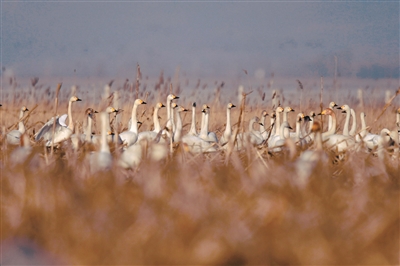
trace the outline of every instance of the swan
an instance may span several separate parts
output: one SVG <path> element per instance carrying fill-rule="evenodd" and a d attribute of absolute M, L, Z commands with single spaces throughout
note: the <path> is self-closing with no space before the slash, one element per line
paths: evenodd
<path fill-rule="evenodd" d="M 146 104 L 142 99 L 136 99 L 133 106 L 132 110 L 131 119 L 132 122 L 130 127 L 129 130 L 123 132 L 119 134 L 120 137 L 124 146 L 130 146 L 132 145 L 137 141 L 138 137 L 137 115 L 137 109 L 139 105 Z"/>
<path fill-rule="evenodd" d="M 169 94 L 167 97 L 167 116 L 168 122 L 167 120 L 166 128 L 168 129 L 167 132 L 168 136 L 170 133 L 170 132 L 174 132 L 175 128 L 174 121 L 172 113 L 172 109 L 171 106 L 172 100 L 177 99 L 179 99 L 179 97 L 173 94 Z"/>
<path fill-rule="evenodd" d="M 313 134 L 314 144 L 314 149 L 309 149 L 301 153 L 295 165 L 298 178 L 296 181 L 297 184 L 303 187 L 308 183 L 309 178 L 318 164 L 325 165 L 330 161 L 326 153 L 324 152 L 321 131 L 321 126 L 319 122 L 314 122 L 311 131 L 312 136 Z"/>
<path fill-rule="evenodd" d="M 115 143 L 122 144 L 122 140 L 120 136 L 118 134 L 118 138 L 115 134 L 111 134 L 109 133 L 114 131 L 111 126 L 110 117 L 110 115 L 114 113 L 117 114 L 121 111 L 119 110 L 118 110 L 113 107 L 110 106 L 106 108 L 105 112 L 107 113 L 106 124 L 106 129 L 107 135 L 106 140 L 107 138 L 108 143 Z"/>
<path fill-rule="evenodd" d="M 72 117 L 72 102 L 83 101 L 76 96 L 72 96 L 69 101 L 68 108 L 68 115 L 65 114 L 60 117 L 54 117 L 49 120 L 35 135 L 35 141 L 37 142 L 43 139 L 43 140 L 47 142 L 44 144 L 48 147 L 52 145 L 52 140 L 55 144 L 66 140 L 70 138 L 74 130 L 74 125 Z M 52 136 L 53 124 L 55 123 L 54 139 Z M 64 123 L 68 116 L 69 121 L 68 126 Z"/>
<path fill-rule="evenodd" d="M 158 113 L 161 108 L 165 107 L 165 105 L 160 102 L 156 104 L 153 114 L 153 119 L 154 127 L 153 131 L 147 131 L 139 132 L 138 137 L 138 142 L 142 140 L 146 140 L 151 142 L 155 140 L 156 139 L 158 134 L 161 130 L 161 128 L 159 120 Z M 160 142 L 165 142 L 163 138 L 160 138 Z"/>
<path fill-rule="evenodd" d="M 231 109 L 237 106 L 231 103 L 228 103 L 226 108 L 226 112 L 227 118 L 226 122 L 226 126 L 225 130 L 220 139 L 220 142 L 218 142 L 222 145 L 225 145 L 231 138 L 232 134 L 231 121 Z"/>
<path fill-rule="evenodd" d="M 282 146 L 285 145 L 285 140 L 289 138 L 290 138 L 290 130 L 292 129 L 286 120 L 281 125 L 280 129 L 280 133 L 279 138 L 276 138 L 274 139 L 275 141 L 271 143 L 270 149 L 274 152 L 278 152 L 282 151 Z"/>
<path fill-rule="evenodd" d="M 350 130 L 349 133 L 350 136 L 355 136 L 356 132 L 357 123 L 356 119 L 356 115 L 354 109 L 351 108 L 350 110 L 352 119 L 352 125 Z"/>
<path fill-rule="evenodd" d="M 336 130 L 336 118 L 335 114 L 331 108 L 327 108 L 321 112 L 321 115 L 328 115 L 333 118 L 332 119 L 332 125 L 331 129 L 326 132 L 322 133 L 322 138 L 325 143 L 326 146 L 333 150 L 337 150 L 339 153 L 347 151 L 348 149 L 353 147 L 355 143 L 354 139 L 349 136 L 343 135 L 335 134 Z"/>
<path fill-rule="evenodd" d="M 350 107 L 347 105 L 343 105 L 339 107 L 336 108 L 342 110 L 342 113 L 346 113 L 346 118 L 344 124 L 343 130 L 343 134 L 344 136 L 348 136 L 350 135 L 349 132 L 350 117 L 351 115 Z"/>
<path fill-rule="evenodd" d="M 284 121 L 288 122 L 288 113 L 292 112 L 296 111 L 295 110 L 288 106 L 284 108 L 283 115 L 283 122 L 286 122 Z"/>
<path fill-rule="evenodd" d="M 92 133 L 92 127 L 95 114 L 99 112 L 96 111 L 92 108 L 87 108 L 85 111 L 85 115 L 87 118 L 87 125 L 85 129 L 83 131 L 85 132 L 81 134 L 76 134 L 76 133 L 71 135 L 71 139 L 76 139 L 74 140 L 78 143 L 91 143 L 92 141 L 93 134 Z"/>
<path fill-rule="evenodd" d="M 338 107 L 338 105 L 334 102 L 333 101 L 329 103 L 328 108 L 331 108 L 333 111 L 335 107 Z M 332 118 L 330 115 L 328 118 L 328 129 L 329 131 L 332 127 Z"/>
<path fill-rule="evenodd" d="M 309 124 L 308 133 L 311 133 L 312 131 L 313 124 L 314 122 L 314 118 L 316 115 L 314 111 L 310 111 L 309 116 L 311 118 L 311 122 Z M 310 134 L 311 138 L 314 138 L 312 137 L 316 134 Z"/>
<path fill-rule="evenodd" d="M 254 124 L 257 123 L 261 126 L 265 126 L 260 122 L 260 119 L 256 116 L 250 120 L 249 126 L 249 130 L 247 134 L 247 136 L 251 144 L 257 146 L 255 145 L 260 145 L 262 144 L 264 140 L 262 134 L 258 131 L 254 130 Z"/>
<path fill-rule="evenodd" d="M 245 134 L 241 134 L 241 133 L 237 135 L 236 149 L 241 151 L 242 147 L 246 147 L 246 144 L 249 142 L 251 145 L 256 146 L 261 145 L 264 141 L 264 140 L 260 132 L 256 130 L 254 130 L 254 124 L 258 124 L 261 125 L 260 120 L 256 115 L 255 117 L 254 117 L 250 120 L 248 130 Z"/>
<path fill-rule="evenodd" d="M 276 115 L 275 111 L 272 111 L 271 115 L 270 113 L 270 127 L 268 132 L 267 133 L 265 139 L 263 134 L 264 141 L 265 140 L 266 140 L 270 138 L 271 136 L 273 137 L 275 135 L 276 131 L 275 122 L 276 124 Z"/>
<path fill-rule="evenodd" d="M 190 135 L 197 136 L 196 125 L 196 102 L 193 102 L 192 105 L 192 116 L 191 127 L 188 133 Z"/>
<path fill-rule="evenodd" d="M 22 120 L 23 117 L 25 112 L 28 111 L 27 107 L 23 106 L 20 110 L 19 117 L 18 130 L 13 130 L 8 133 L 6 137 L 7 137 L 7 143 L 13 145 L 20 145 L 21 141 L 21 134 L 22 136 L 25 132 L 25 126 Z"/>
<path fill-rule="evenodd" d="M 275 116 L 276 114 L 275 121 L 275 127 L 274 125 L 275 130 L 275 134 L 273 136 L 272 133 L 268 141 L 268 146 L 271 147 L 271 145 L 275 142 L 280 139 L 280 113 L 281 113 L 285 110 L 280 106 L 278 106 L 275 111 Z"/>
<path fill-rule="evenodd" d="M 260 132 L 264 140 L 268 137 L 268 132 L 266 128 L 265 127 L 265 120 L 267 115 L 268 117 L 268 114 L 266 110 L 263 110 L 260 117 L 260 123 L 263 125 L 260 125 Z"/>
<path fill-rule="evenodd" d="M 210 109 L 210 108 L 207 104 L 203 104 L 202 108 L 201 111 L 202 109 L 201 125 L 199 134 L 197 136 L 201 137 L 200 136 L 201 132 L 205 125 L 206 116 L 206 112 L 202 110 Z"/>
<path fill-rule="evenodd" d="M 311 119 L 309 116 L 305 116 L 303 113 L 299 113 L 296 118 L 296 126 L 295 133 L 291 132 L 290 133 L 290 138 L 292 138 L 296 144 L 300 146 L 301 147 L 306 147 L 306 146 L 311 140 L 312 139 L 305 136 L 307 135 L 303 135 L 301 122 L 304 122 L 303 129 L 305 124 L 306 123 L 312 120 Z"/>
<path fill-rule="evenodd" d="M 176 114 L 176 129 L 173 136 L 173 141 L 176 142 L 180 142 L 181 140 L 183 124 L 182 123 L 181 112 L 186 112 L 189 110 L 181 106 L 175 106 L 174 109 L 177 109 Z"/>
<path fill-rule="evenodd" d="M 202 111 L 204 115 L 204 122 L 201 129 L 199 137 L 204 140 L 206 141 L 218 143 L 218 140 L 215 133 L 214 132 L 210 132 L 208 131 L 209 123 L 209 108 L 206 108 L 202 110 Z"/>
<path fill-rule="evenodd" d="M 290 138 L 294 139 L 295 142 L 299 141 L 302 137 L 301 130 L 301 125 L 302 119 L 306 116 L 302 113 L 298 113 L 296 117 L 296 123 L 295 132 L 290 132 Z"/>
<path fill-rule="evenodd" d="M 113 160 L 108 143 L 107 136 L 107 126 L 109 125 L 108 118 L 109 114 L 107 112 L 103 112 L 100 114 L 101 124 L 101 131 L 100 150 L 97 152 L 92 152 L 90 155 L 89 164 L 91 173 L 93 174 L 98 172 L 107 171 L 111 170 Z"/>
<path fill-rule="evenodd" d="M 400 106 L 397 110 L 396 115 L 396 124 L 399 129 L 400 132 Z"/>
<path fill-rule="evenodd" d="M 32 153 L 32 148 L 30 144 L 29 137 L 27 134 L 22 134 L 20 137 L 20 144 L 21 146 L 14 149 L 10 155 L 9 162 L 10 160 L 10 167 L 12 168 L 17 166 L 26 164 L 29 157 Z"/>

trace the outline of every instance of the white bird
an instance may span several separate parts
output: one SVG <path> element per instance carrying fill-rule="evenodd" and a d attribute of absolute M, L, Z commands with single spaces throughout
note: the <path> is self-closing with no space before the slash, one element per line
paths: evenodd
<path fill-rule="evenodd" d="M 328 132 L 332 127 L 332 118 L 330 115 L 328 118 Z M 335 107 L 339 107 L 338 106 L 335 102 L 331 101 L 333 102 L 330 102 L 328 108 L 331 108 L 333 111 Z"/>
<path fill-rule="evenodd" d="M 203 153 L 216 152 L 217 150 L 215 143 L 207 141 L 204 140 L 197 136 L 189 135 L 188 134 L 183 136 L 181 141 L 184 147 L 184 149 L 192 153 Z"/>
<path fill-rule="evenodd" d="M 348 136 L 350 135 L 349 132 L 350 117 L 351 115 L 350 107 L 347 105 L 343 105 L 339 107 L 336 108 L 342 110 L 342 113 L 346 113 L 346 117 L 343 128 L 343 134 L 344 136 Z"/>
<path fill-rule="evenodd" d="M 79 143 L 91 143 L 92 141 L 92 129 L 93 121 L 95 114 L 95 113 L 99 113 L 92 108 L 87 108 L 85 111 L 85 115 L 87 118 L 87 124 L 85 129 L 83 129 L 84 133 L 80 134 L 73 134 L 71 135 L 71 139 L 75 137 Z"/>
<path fill-rule="evenodd" d="M 171 106 L 172 100 L 177 99 L 179 99 L 179 97 L 173 94 L 169 94 L 167 97 L 167 121 L 166 128 L 168 129 L 167 131 L 167 135 L 170 136 L 171 136 L 170 133 L 175 131 L 175 127 L 174 120 L 172 113 L 172 109 Z"/>
<path fill-rule="evenodd" d="M 309 124 L 309 126 L 307 134 L 304 135 L 306 135 L 312 132 L 313 122 L 314 124 L 314 118 L 316 115 L 314 111 L 310 111 L 309 116 L 311 120 Z M 310 134 L 311 139 L 313 138 L 314 134 Z"/>
<path fill-rule="evenodd" d="M 70 138 L 73 133 L 74 129 L 74 125 L 72 117 L 72 102 L 82 101 L 76 96 L 72 96 L 69 101 L 68 108 L 68 115 L 65 114 L 60 117 L 51 118 L 37 133 L 35 136 L 35 141 L 39 141 L 43 139 L 46 143 L 44 144 L 48 147 L 51 146 L 52 141 L 54 141 L 54 144 L 59 143 L 66 140 Z M 56 123 L 55 128 L 54 134 L 54 138 L 52 137 L 53 123 Z M 68 126 L 64 123 L 68 116 L 69 121 Z"/>
<path fill-rule="evenodd" d="M 204 140 L 206 141 L 218 143 L 218 140 L 216 135 L 214 132 L 210 132 L 208 131 L 209 127 L 209 108 L 206 108 L 202 110 L 202 111 L 204 115 L 204 122 L 201 129 L 199 137 Z"/>
<path fill-rule="evenodd" d="M 379 145 L 388 146 L 388 143 L 389 145 L 391 139 L 390 136 L 391 133 L 389 129 L 385 128 L 381 130 L 379 135 L 377 134 L 370 134 L 363 139 L 364 144 L 365 144 L 368 149 L 373 150 L 377 149 Z"/>
<path fill-rule="evenodd" d="M 173 137 L 173 141 L 176 142 L 180 142 L 181 140 L 183 124 L 182 123 L 181 112 L 185 112 L 189 111 L 185 108 L 180 106 L 175 106 L 174 109 L 177 108 L 176 115 L 176 128 Z M 177 105 L 174 103 L 173 103 L 173 104 Z"/>
<path fill-rule="evenodd" d="M 101 125 L 101 133 L 100 150 L 96 152 L 92 152 L 90 155 L 90 159 L 89 162 L 90 166 L 90 170 L 92 174 L 99 172 L 107 171 L 111 170 L 113 160 L 108 143 L 107 138 L 107 130 L 108 118 L 109 114 L 105 112 L 100 113 Z"/>
<path fill-rule="evenodd" d="M 260 120 L 256 115 L 255 117 L 254 117 L 250 120 L 248 128 L 248 132 L 237 134 L 236 149 L 240 150 L 244 147 L 245 147 L 249 144 L 253 146 L 257 146 L 263 144 L 264 140 L 261 134 L 258 130 L 254 130 L 254 124 L 257 124 L 261 125 Z"/>
<path fill-rule="evenodd" d="M 230 103 L 227 104 L 226 113 L 227 117 L 225 130 L 220 139 L 220 144 L 222 145 L 226 144 L 231 138 L 232 134 L 231 121 L 231 108 L 237 107 L 234 104 Z M 227 145 L 223 146 L 225 147 Z"/>
<path fill-rule="evenodd" d="M 32 152 L 32 148 L 29 141 L 29 136 L 26 134 L 22 134 L 20 138 L 20 144 L 21 146 L 13 150 L 13 151 L 10 155 L 10 166 L 13 167 L 24 164 L 29 156 Z"/>
<path fill-rule="evenodd" d="M 120 136 L 118 134 L 118 138 L 114 133 L 111 133 L 114 131 L 111 126 L 110 119 L 110 115 L 114 113 L 117 114 L 119 113 L 119 110 L 118 110 L 113 107 L 109 106 L 110 107 L 107 107 L 105 111 L 107 114 L 106 127 L 107 135 L 107 139 L 108 143 L 115 143 L 122 144 L 122 140 Z"/>
<path fill-rule="evenodd" d="M 247 134 L 247 136 L 251 144 L 256 146 L 262 144 L 264 140 L 262 135 L 259 131 L 255 130 L 254 129 L 254 124 L 257 123 L 261 126 L 263 126 L 263 125 L 260 121 L 260 119 L 256 116 L 251 119 L 249 125 L 249 130 Z"/>
<path fill-rule="evenodd" d="M 269 145 L 271 151 L 275 152 L 279 152 L 282 151 L 282 146 L 286 145 L 285 144 L 285 140 L 289 138 L 290 138 L 290 130 L 292 129 L 287 121 L 285 121 L 281 124 L 280 129 L 280 133 L 279 138 L 274 138 L 274 142 L 272 142 L 270 146 Z"/>
<path fill-rule="evenodd" d="M 271 147 L 272 147 L 275 142 L 281 138 L 280 135 L 280 113 L 281 113 L 285 110 L 280 106 L 278 106 L 275 111 L 275 120 L 274 124 L 275 131 L 273 136 L 272 133 L 270 137 L 268 140 L 268 146 Z"/>
<path fill-rule="evenodd" d="M 261 114 L 260 123 L 263 125 L 260 125 L 260 132 L 264 140 L 268 137 L 268 132 L 266 128 L 265 123 L 266 116 L 268 116 L 268 115 L 267 111 L 263 110 Z"/>
<path fill-rule="evenodd" d="M 326 108 L 328 109 L 323 110 L 321 114 L 324 115 L 328 115 L 333 118 L 332 119 L 332 125 L 331 129 L 326 132 L 322 133 L 322 138 L 325 143 L 326 146 L 332 150 L 335 150 L 340 153 L 344 152 L 348 150 L 353 147 L 354 147 L 355 142 L 353 138 L 352 137 L 338 134 L 335 134 L 336 130 L 336 118 L 335 114 L 331 108 Z"/>
<path fill-rule="evenodd" d="M 139 132 L 138 137 L 138 142 L 142 141 L 143 140 L 147 140 L 148 142 L 152 142 L 156 140 L 158 134 L 161 130 L 160 121 L 159 123 L 158 113 L 161 108 L 165 107 L 165 105 L 160 102 L 156 104 L 153 114 L 153 118 L 154 128 L 152 131 L 147 131 Z M 165 142 L 163 138 L 160 138 L 160 142 Z"/>
<path fill-rule="evenodd" d="M 314 144 L 314 149 L 309 149 L 303 152 L 302 152 L 300 156 L 296 162 L 296 172 L 299 178 L 294 181 L 300 186 L 303 187 L 308 183 L 309 178 L 312 174 L 317 165 L 319 164 L 323 166 L 329 162 L 327 154 L 324 152 L 323 147 L 321 131 L 321 127 L 318 122 L 314 122 L 311 131 L 312 136 L 313 134 Z"/>
<path fill-rule="evenodd" d="M 137 110 L 138 106 L 142 104 L 146 104 L 147 103 L 140 99 L 136 99 L 133 106 L 132 110 L 131 121 L 132 121 L 129 130 L 123 132 L 119 134 L 120 137 L 124 146 L 130 146 L 132 145 L 137 141 L 138 137 L 137 115 Z"/>
<path fill-rule="evenodd" d="M 198 134 L 197 135 L 196 124 L 196 102 L 193 102 L 192 105 L 192 116 L 191 127 L 188 133 L 190 135 L 197 136 Z"/>
<path fill-rule="evenodd" d="M 30 111 L 24 106 L 20 109 L 19 120 L 20 120 L 18 124 L 18 130 L 13 130 L 8 133 L 6 137 L 7 137 L 7 143 L 13 145 L 20 145 L 21 141 L 21 135 L 25 133 L 26 130 L 23 122 L 21 119 L 23 118 L 25 112 L 28 111 Z"/>

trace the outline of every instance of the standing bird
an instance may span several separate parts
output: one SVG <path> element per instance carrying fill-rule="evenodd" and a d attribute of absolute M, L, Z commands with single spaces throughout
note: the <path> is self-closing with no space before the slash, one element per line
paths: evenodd
<path fill-rule="evenodd" d="M 14 130 L 10 131 L 7 135 L 7 143 L 13 145 L 20 145 L 21 141 L 21 135 L 25 133 L 25 126 L 23 122 L 23 121 L 19 121 L 18 126 L 18 130 Z M 28 111 L 30 111 L 24 106 L 20 109 L 19 120 L 21 120 L 23 117 L 25 112 Z"/>
<path fill-rule="evenodd" d="M 196 102 L 193 102 L 192 105 L 192 116 L 191 127 L 188 133 L 188 135 L 197 136 L 196 125 Z"/>
<path fill-rule="evenodd" d="M 173 94 L 169 94 L 167 97 L 167 118 L 168 120 L 166 126 L 168 130 L 168 136 L 171 132 L 171 135 L 169 136 L 173 136 L 173 132 L 175 131 L 175 127 L 174 120 L 172 113 L 173 113 L 171 105 L 173 99 L 179 99 L 179 97 Z"/>
<path fill-rule="evenodd" d="M 165 107 L 165 105 L 160 102 L 158 103 L 157 103 L 153 113 L 153 117 L 154 129 L 153 131 L 147 131 L 139 132 L 138 137 L 138 142 L 142 140 L 152 141 L 156 140 L 158 134 L 161 130 L 160 121 L 159 123 L 158 113 L 161 108 Z M 164 139 L 160 138 L 160 141 Z"/>
<path fill-rule="evenodd" d="M 232 135 L 231 120 L 231 109 L 237 106 L 233 105 L 235 104 L 229 103 L 227 105 L 226 112 L 227 118 L 226 123 L 226 127 L 224 132 L 220 139 L 220 144 L 223 145 L 230 141 Z"/>
<path fill-rule="evenodd" d="M 39 141 L 43 139 L 46 143 L 44 144 L 48 147 L 51 146 L 52 141 L 54 140 L 54 144 L 59 143 L 66 140 L 70 138 L 73 133 L 74 129 L 74 125 L 72 117 L 72 102 L 83 101 L 76 96 L 72 96 L 69 101 L 68 108 L 68 115 L 65 114 L 60 117 L 53 117 L 39 130 L 35 136 L 35 141 Z M 52 136 L 53 124 L 56 123 L 54 133 L 54 137 Z M 68 116 L 69 121 L 68 126 L 64 123 Z"/>
<path fill-rule="evenodd" d="M 142 104 L 146 104 L 147 103 L 140 99 L 136 99 L 133 106 L 132 110 L 131 121 L 131 125 L 129 130 L 123 132 L 119 135 L 121 139 L 123 144 L 126 146 L 130 146 L 134 144 L 137 141 L 138 137 L 137 115 L 137 110 L 138 106 Z"/>
<path fill-rule="evenodd" d="M 110 150 L 107 139 L 107 126 L 109 113 L 103 112 L 100 114 L 101 124 L 101 131 L 100 150 L 96 152 L 92 152 L 90 155 L 90 170 L 92 174 L 99 172 L 106 171 L 110 170 L 112 166 L 112 156 L 110 152 Z"/>
<path fill-rule="evenodd" d="M 181 112 L 186 112 L 189 110 L 181 106 L 177 106 L 173 109 L 177 108 L 176 115 L 176 128 L 174 133 L 173 140 L 175 142 L 179 142 L 181 141 L 182 131 L 183 125 L 181 116 Z"/>

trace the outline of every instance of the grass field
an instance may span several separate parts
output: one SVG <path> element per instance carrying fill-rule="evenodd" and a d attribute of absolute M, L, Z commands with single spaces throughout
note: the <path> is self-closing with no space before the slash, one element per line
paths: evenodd
<path fill-rule="evenodd" d="M 189 154 L 178 144 L 174 144 L 174 152 L 162 161 L 143 160 L 138 169 L 126 170 L 115 165 L 121 153 L 121 147 L 111 147 L 115 166 L 108 172 L 92 175 L 88 168 L 87 154 L 96 147 L 83 145 L 76 151 L 67 143 L 50 155 L 50 150 L 32 142 L 32 151 L 23 163 L 14 163 L 13 154 L 16 148 L 6 144 L 4 137 L 18 121 L 18 111 L 23 104 L 31 111 L 25 124 L 30 139 L 54 113 L 55 84 L 20 87 L 11 81 L 4 90 L 1 110 L 1 220 L 2 264 L 46 264 L 117 265 L 158 264 L 279 265 L 286 264 L 317 265 L 396 265 L 400 264 L 399 245 L 399 187 L 400 175 L 398 151 L 385 151 L 383 159 L 372 152 L 348 151 L 344 160 L 334 160 L 335 154 L 325 150 L 330 160 L 326 163 L 321 160 L 315 165 L 306 182 L 300 181 L 298 170 L 299 156 L 303 151 L 297 148 L 294 153 L 268 154 L 268 147 L 250 147 L 240 152 L 233 151 L 228 158 L 223 151 L 207 154 Z M 386 107 L 383 99 L 385 90 L 377 88 L 365 89 L 363 107 L 353 92 L 340 87 L 338 93 L 344 101 L 337 104 L 349 104 L 358 114 L 364 110 L 371 133 L 378 134 L 383 127 L 396 131 L 395 111 L 398 107 L 398 96 Z M 205 102 L 211 106 L 210 129 L 220 136 L 225 126 L 225 106 L 230 100 L 238 106 L 237 88 L 226 88 L 219 82 L 203 89 L 201 84 L 196 91 L 173 87 L 173 92 L 181 97 L 176 102 L 189 109 L 192 101 L 197 98 L 198 107 Z M 102 88 L 98 89 L 94 98 L 87 90 L 78 88 L 75 94 L 84 100 L 73 104 L 73 115 L 77 132 L 81 132 L 86 122 L 84 112 L 89 106 L 100 112 L 108 103 L 124 110 L 115 121 L 114 129 L 120 132 L 126 128 L 135 95 L 135 86 L 112 85 L 111 92 L 118 90 L 120 99 L 101 100 Z M 321 112 L 319 84 L 308 83 L 302 90 L 294 88 L 288 97 L 283 89 L 278 99 L 283 106 L 289 105 L 298 112 Z M 158 101 L 164 102 L 171 88 L 166 81 L 158 86 L 140 86 L 139 97 L 146 100 L 147 105 L 139 110 L 138 119 L 142 124 L 139 131 L 152 129 L 152 109 Z M 266 87 L 245 87 L 243 92 L 250 92 L 244 108 L 244 128 L 255 114 L 259 116 L 264 109 L 270 112 L 273 105 L 272 88 Z M 66 101 L 70 95 L 69 88 L 62 87 L 58 113 L 66 113 Z M 336 96 L 334 90 L 323 93 L 323 108 Z M 233 129 L 237 128 L 240 107 L 232 110 Z M 184 133 L 190 129 L 190 112 L 183 116 Z M 339 132 L 343 129 L 344 116 L 337 112 Z M 160 110 L 161 124 L 166 123 L 166 110 Z M 290 115 L 288 124 L 295 125 L 295 115 Z M 98 135 L 100 127 L 97 120 L 94 130 Z M 196 121 L 200 124 L 200 107 Z"/>

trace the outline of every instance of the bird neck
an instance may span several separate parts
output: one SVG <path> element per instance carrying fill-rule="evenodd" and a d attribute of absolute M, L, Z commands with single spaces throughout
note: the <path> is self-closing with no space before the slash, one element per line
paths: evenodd
<path fill-rule="evenodd" d="M 327 131 L 323 133 L 322 134 L 322 138 L 335 134 L 336 130 L 336 117 L 334 113 L 333 112 L 328 116 L 332 118 L 332 124 L 331 128 Z"/>
<path fill-rule="evenodd" d="M 230 135 L 232 130 L 231 129 L 231 121 L 230 114 L 230 110 L 231 109 L 227 108 L 227 120 L 226 125 L 225 134 L 229 134 Z"/>
<path fill-rule="evenodd" d="M 25 132 L 25 127 L 23 121 L 20 119 L 22 119 L 24 115 L 24 111 L 22 109 L 20 112 L 19 119 L 22 121 L 19 121 L 18 126 L 18 130 L 22 133 L 20 134 L 24 134 Z"/>
<path fill-rule="evenodd" d="M 103 113 L 102 116 L 102 122 L 101 139 L 101 143 L 100 150 L 101 152 L 105 152 L 110 153 L 110 151 L 107 140 L 107 121 L 108 119 L 106 118 L 110 115 L 106 113 Z"/>
<path fill-rule="evenodd" d="M 90 115 L 88 115 L 88 123 L 86 131 L 85 140 L 86 142 L 90 142 L 91 138 L 92 128 L 92 117 L 91 119 Z"/>
<path fill-rule="evenodd" d="M 276 117 L 275 124 L 276 122 L 275 129 L 275 135 L 280 135 L 280 125 L 281 127 L 280 122 L 280 113 L 278 112 L 276 113 Z"/>
<path fill-rule="evenodd" d="M 190 131 L 190 134 L 194 135 L 198 134 L 196 132 L 196 118 L 195 109 L 197 108 L 193 107 L 192 108 L 192 116 L 191 127 L 189 133 Z"/>
<path fill-rule="evenodd" d="M 137 109 L 138 105 L 134 104 L 133 108 L 132 109 L 131 120 L 131 124 L 130 131 L 133 132 L 137 133 L 138 129 L 137 122 Z"/>
<path fill-rule="evenodd" d="M 354 136 L 356 132 L 356 117 L 355 112 L 352 108 L 350 111 L 351 113 L 352 121 L 352 125 L 350 130 L 349 133 L 352 136 Z"/>
<path fill-rule="evenodd" d="M 154 131 L 158 133 L 161 129 L 160 122 L 159 124 L 158 114 L 159 108 L 155 108 L 153 115 Z"/>
<path fill-rule="evenodd" d="M 349 129 L 350 117 L 351 113 L 350 115 L 350 110 L 346 110 L 346 117 L 343 130 L 343 135 L 348 136 L 349 134 Z"/>
<path fill-rule="evenodd" d="M 68 116 L 69 122 L 68 127 L 73 133 L 74 129 L 74 125 L 72 117 L 72 101 L 69 101 L 68 108 Z"/>

